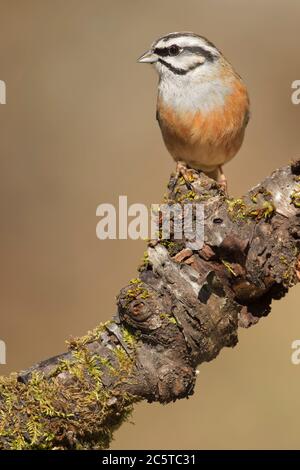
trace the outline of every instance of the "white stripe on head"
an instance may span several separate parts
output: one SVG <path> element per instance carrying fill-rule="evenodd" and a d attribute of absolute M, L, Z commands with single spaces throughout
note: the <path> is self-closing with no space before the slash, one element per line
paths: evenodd
<path fill-rule="evenodd" d="M 219 50 L 209 41 L 203 37 L 190 32 L 174 32 L 161 37 L 156 41 L 152 44 L 152 48 L 158 47 L 161 48 L 169 47 L 174 44 L 178 45 L 180 47 L 201 47 L 210 52 L 214 54 L 219 55 Z"/>

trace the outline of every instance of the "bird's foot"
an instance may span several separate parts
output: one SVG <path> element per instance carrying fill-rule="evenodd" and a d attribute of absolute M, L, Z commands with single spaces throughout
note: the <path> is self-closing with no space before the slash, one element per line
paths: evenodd
<path fill-rule="evenodd" d="M 221 188 L 224 192 L 227 197 L 228 195 L 228 188 L 227 179 L 225 175 L 221 166 L 219 168 L 218 182 Z"/>
<path fill-rule="evenodd" d="M 178 160 L 176 167 L 176 171 L 174 179 L 173 187 L 172 189 L 174 190 L 180 179 L 181 178 L 182 178 L 182 182 L 187 186 L 189 190 L 192 190 L 193 188 L 191 183 L 194 181 L 194 172 L 193 170 L 188 168 L 185 162 L 179 161 Z"/>

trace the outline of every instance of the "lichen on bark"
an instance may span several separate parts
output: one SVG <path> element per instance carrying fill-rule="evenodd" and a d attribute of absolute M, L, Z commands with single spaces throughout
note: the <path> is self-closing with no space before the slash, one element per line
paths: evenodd
<path fill-rule="evenodd" d="M 102 449 L 108 447 L 114 430 L 128 417 L 133 406 L 139 400 L 155 401 L 167 403 L 193 394 L 197 368 L 201 363 L 213 360 L 224 347 L 234 347 L 238 340 L 238 328 L 251 326 L 270 313 L 272 299 L 280 299 L 300 278 L 300 222 L 299 185 L 300 163 L 296 162 L 275 172 L 241 198 L 229 199 L 216 182 L 199 172 L 190 169 L 185 178 L 171 177 L 164 203 L 170 204 L 204 204 L 204 245 L 198 248 L 192 247 L 188 239 L 177 240 L 173 230 L 167 240 L 158 239 L 149 241 L 137 278 L 131 280 L 119 293 L 116 313 L 112 320 L 98 327 L 86 336 L 70 341 L 68 352 L 42 362 L 22 372 L 0 380 L 0 449 Z"/>
<path fill-rule="evenodd" d="M 120 382 L 126 379 L 131 370 L 133 362 L 120 345 L 115 345 L 108 354 L 96 349 L 95 344 L 106 329 L 102 324 L 96 331 L 70 343 L 70 352 L 52 360 L 49 364 L 41 363 L 37 369 L 24 374 L 13 374 L 7 378 L 2 378 L 0 382 L 0 448 L 18 449 L 103 449 L 108 447 L 115 428 L 128 418 L 132 410 L 132 406 L 136 399 L 125 391 L 121 393 L 116 389 L 107 387 L 110 377 L 112 382 L 116 379 Z M 130 338 L 130 345 L 133 352 L 134 343 Z"/>

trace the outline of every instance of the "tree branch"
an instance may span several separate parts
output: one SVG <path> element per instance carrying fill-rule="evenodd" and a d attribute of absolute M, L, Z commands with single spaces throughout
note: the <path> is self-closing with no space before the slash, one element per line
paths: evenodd
<path fill-rule="evenodd" d="M 23 372 L 0 380 L 0 448 L 5 449 L 84 449 L 107 448 L 113 432 L 130 413 L 134 403 L 140 400 L 157 401 L 165 403 L 193 394 L 197 365 L 215 358 L 223 347 L 236 346 L 238 326 L 248 327 L 258 322 L 260 317 L 268 315 L 272 299 L 280 299 L 300 278 L 299 250 L 300 246 L 300 163 L 296 162 L 275 172 L 240 199 L 227 199 L 217 184 L 202 173 L 190 169 L 185 178 L 176 179 L 172 175 L 165 198 L 167 203 L 202 202 L 205 212 L 205 241 L 201 249 L 191 249 L 188 239 L 175 240 L 175 218 L 170 239 L 151 240 L 138 276 L 119 292 L 117 313 L 113 320 L 101 325 L 84 337 L 70 341 L 68 352 L 42 362 Z"/>

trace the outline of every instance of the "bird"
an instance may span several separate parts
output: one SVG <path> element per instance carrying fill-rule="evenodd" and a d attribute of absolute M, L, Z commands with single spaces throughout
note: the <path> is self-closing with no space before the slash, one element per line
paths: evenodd
<path fill-rule="evenodd" d="M 247 87 L 240 76 L 226 59 L 222 53 L 214 44 L 204 37 L 192 32 L 172 32 L 156 40 L 147 51 L 137 61 L 141 63 L 149 63 L 154 66 L 159 75 L 156 116 L 166 147 L 176 163 L 176 174 L 185 176 L 187 169 L 200 170 L 219 183 L 227 192 L 227 181 L 223 171 L 223 165 L 234 157 L 242 145 L 250 114 L 250 105 Z"/>

